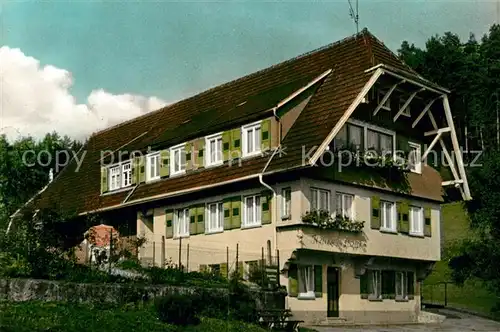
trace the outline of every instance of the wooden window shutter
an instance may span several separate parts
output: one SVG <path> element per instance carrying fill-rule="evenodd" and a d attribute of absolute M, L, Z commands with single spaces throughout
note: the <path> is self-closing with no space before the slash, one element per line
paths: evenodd
<path fill-rule="evenodd" d="M 170 163 L 169 159 L 170 151 L 167 149 L 165 150 L 160 151 L 160 177 L 167 177 L 169 176 L 170 168 Z"/>
<path fill-rule="evenodd" d="M 297 265 L 295 264 L 291 264 L 288 271 L 288 295 L 291 297 L 297 297 L 298 295 L 298 272 Z"/>
<path fill-rule="evenodd" d="M 195 165 L 195 169 L 203 168 L 205 159 L 204 160 L 205 148 L 205 138 L 201 138 L 195 141 L 195 148 L 194 152 L 195 156 L 194 161 Z"/>
<path fill-rule="evenodd" d="M 171 209 L 169 209 L 165 211 L 166 224 L 165 222 L 166 228 L 166 238 L 172 238 L 173 236 L 173 210 Z"/>
<path fill-rule="evenodd" d="M 381 224 L 380 215 L 381 214 L 380 207 L 380 198 L 377 196 L 373 196 L 371 200 L 372 209 L 371 222 L 371 228 L 374 229 L 380 229 Z"/>
<path fill-rule="evenodd" d="M 101 167 L 101 194 L 107 192 L 108 190 L 108 169 L 105 167 Z"/>
<path fill-rule="evenodd" d="M 323 272 L 322 265 L 315 265 L 314 268 L 314 274 L 315 284 L 314 282 L 315 297 L 322 297 L 323 293 Z"/>
<path fill-rule="evenodd" d="M 231 132 L 231 148 L 230 146 L 231 152 L 231 158 L 238 159 L 236 158 L 241 158 L 242 154 L 242 149 L 241 132 L 241 128 L 236 128 L 238 129 L 233 129 Z"/>
<path fill-rule="evenodd" d="M 185 144 L 185 149 L 186 159 L 185 157 L 186 163 L 186 171 L 192 170 L 193 168 L 193 142 L 189 142 Z"/>
<path fill-rule="evenodd" d="M 272 209 L 272 192 L 268 190 L 261 192 L 260 202 L 261 206 L 261 223 L 264 224 L 269 224 L 271 223 Z"/>
<path fill-rule="evenodd" d="M 146 178 L 146 174 L 145 170 L 146 164 L 146 156 L 141 156 L 139 159 L 139 169 L 138 182 L 141 183 L 145 182 Z"/>
<path fill-rule="evenodd" d="M 424 207 L 424 236 L 426 236 L 430 237 L 432 234 L 432 225 L 431 212 L 431 208 L 429 207 Z"/>
<path fill-rule="evenodd" d="M 230 156 L 231 135 L 231 131 L 224 131 L 222 135 L 222 142 L 223 160 L 224 162 L 229 160 Z"/>
<path fill-rule="evenodd" d="M 242 213 L 241 208 L 242 204 L 241 203 L 241 196 L 235 196 L 230 199 L 231 201 L 231 209 L 230 213 L 231 219 L 231 229 L 241 228 L 241 217 Z"/>
<path fill-rule="evenodd" d="M 138 166 L 138 158 L 136 157 L 134 157 L 131 162 L 131 184 L 133 185 L 137 184 Z"/>
<path fill-rule="evenodd" d="M 368 285 L 369 281 L 370 271 L 366 269 L 365 273 L 360 276 L 360 295 L 362 299 L 368 299 L 369 293 Z"/>
<path fill-rule="evenodd" d="M 401 230 L 402 213 L 401 210 L 401 202 L 397 202 L 395 203 L 396 205 L 397 221 L 397 231 L 400 232 Z"/>
<path fill-rule="evenodd" d="M 261 122 L 261 151 L 265 151 L 270 149 L 271 147 L 271 119 L 266 119 Z"/>
<path fill-rule="evenodd" d="M 223 204 L 224 222 L 224 230 L 228 230 L 231 229 L 231 199 L 229 198 L 227 198 L 223 200 Z"/>
<path fill-rule="evenodd" d="M 189 208 L 189 218 L 190 222 L 189 229 L 190 235 L 198 234 L 197 233 L 197 222 L 196 217 L 197 219 L 196 211 L 197 213 L 197 207 L 195 206 L 193 206 Z"/>
<path fill-rule="evenodd" d="M 409 217 L 410 219 L 409 212 L 409 202 L 405 200 L 401 202 L 400 207 L 399 214 L 399 231 L 402 233 L 408 234 L 409 232 Z"/>
<path fill-rule="evenodd" d="M 205 233 L 205 219 L 204 221 L 205 213 L 205 205 L 203 204 L 201 204 L 197 206 L 196 211 L 196 216 L 197 232 L 198 234 L 202 234 Z"/>

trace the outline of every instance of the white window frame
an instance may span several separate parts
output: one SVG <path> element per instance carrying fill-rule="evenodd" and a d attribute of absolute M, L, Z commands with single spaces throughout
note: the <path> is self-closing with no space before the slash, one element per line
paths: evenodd
<path fill-rule="evenodd" d="M 108 167 L 108 187 L 109 191 L 114 191 L 119 189 L 122 188 L 122 179 L 121 181 L 122 175 L 122 171 L 121 164 L 116 164 Z M 117 177 L 118 179 L 115 178 Z"/>
<path fill-rule="evenodd" d="M 407 284 L 408 280 L 406 271 L 395 271 L 395 293 L 396 299 L 401 300 L 407 300 L 408 298 L 408 291 Z"/>
<path fill-rule="evenodd" d="M 344 216 L 346 215 L 345 210 L 347 210 L 345 205 L 345 201 L 346 197 L 350 197 L 351 199 L 350 216 L 347 216 L 350 220 L 354 220 L 354 215 L 355 215 L 354 211 L 355 195 L 341 192 L 337 192 L 335 193 L 336 205 L 335 214 L 339 213 L 338 212 L 339 200 L 340 199 L 342 215 Z"/>
<path fill-rule="evenodd" d="M 147 155 L 146 156 L 146 181 L 153 181 L 159 179 L 160 179 L 160 173 L 161 163 L 160 152 L 155 152 Z M 156 168 L 157 174 L 151 174 L 151 168 L 152 160 L 153 162 L 156 158 Z"/>
<path fill-rule="evenodd" d="M 315 299 L 315 286 L 314 265 L 297 265 L 298 279 L 298 289 L 299 287 L 298 299 Z M 302 287 L 306 290 L 301 292 Z"/>
<path fill-rule="evenodd" d="M 317 208 L 320 207 L 320 193 L 326 193 L 327 195 L 327 208 L 322 210 L 331 211 L 331 194 L 330 190 L 323 189 L 315 187 L 311 187 L 310 190 L 310 195 L 311 193 L 310 200 L 310 211 L 319 210 L 321 210 Z M 314 192 L 317 192 L 317 197 L 316 204 L 318 206 L 313 206 L 313 200 Z"/>
<path fill-rule="evenodd" d="M 224 223 L 224 215 L 223 202 L 221 201 L 216 202 L 207 203 L 206 206 L 206 233 L 208 234 L 221 232 L 223 231 Z M 215 227 L 212 227 L 213 221 L 211 217 L 211 208 L 214 204 L 216 207 L 216 220 L 217 220 Z M 217 221 L 219 223 L 217 226 Z"/>
<path fill-rule="evenodd" d="M 369 282 L 369 290 L 368 299 L 373 300 L 378 300 L 382 299 L 382 274 L 380 270 L 367 270 L 366 274 L 367 273 L 369 273 L 368 284 Z"/>
<path fill-rule="evenodd" d="M 222 137 L 222 133 L 218 133 L 208 136 L 206 136 L 205 141 L 205 151 L 206 149 L 205 158 L 205 165 L 208 166 L 215 166 L 223 164 L 223 150 Z M 215 140 L 216 143 L 219 139 L 221 142 L 219 154 L 220 158 L 220 160 L 213 161 L 211 160 L 212 154 L 210 143 Z M 215 143 L 216 151 L 217 149 L 217 143 L 216 145 Z"/>
<path fill-rule="evenodd" d="M 408 142 L 409 148 L 410 148 L 410 152 L 409 153 L 415 152 L 417 160 L 417 163 L 414 165 L 410 165 L 410 171 L 419 174 L 421 174 L 422 170 L 422 162 L 421 158 L 422 156 L 421 149 L 421 145 L 417 143 L 413 142 Z"/>
<path fill-rule="evenodd" d="M 376 93 L 377 99 L 376 97 L 377 103 L 377 104 L 381 104 L 379 103 L 381 102 L 388 91 L 381 89 L 376 89 Z M 381 110 L 382 109 L 390 111 L 391 109 L 390 101 L 391 103 L 391 97 L 389 97 L 386 101 L 384 105 L 381 106 Z"/>
<path fill-rule="evenodd" d="M 367 149 L 368 145 L 368 129 L 384 134 L 392 136 L 392 146 L 393 148 L 392 151 L 394 159 L 396 156 L 395 152 L 396 148 L 396 134 L 394 131 L 381 127 L 367 123 L 362 121 L 351 119 L 350 119 L 346 122 L 348 123 L 359 126 L 363 127 L 363 145 L 364 149 Z"/>
<path fill-rule="evenodd" d="M 381 231 L 392 232 L 397 232 L 397 218 L 396 203 L 392 201 L 385 200 L 381 200 L 380 203 L 381 207 L 380 212 L 381 225 L 380 229 Z M 391 204 L 391 210 L 389 215 L 392 216 L 391 220 L 391 224 L 389 225 L 386 224 L 386 219 L 385 214 L 386 209 L 384 205 L 386 205 L 387 204 Z"/>
<path fill-rule="evenodd" d="M 258 193 L 254 195 L 250 195 L 244 196 L 243 201 L 243 211 L 242 228 L 246 228 L 257 227 L 262 225 L 261 197 Z M 247 199 L 250 199 L 248 198 L 253 198 L 253 212 L 254 220 L 248 220 L 247 203 Z M 258 200 L 258 205 L 257 203 Z"/>
<path fill-rule="evenodd" d="M 290 187 L 287 187 L 282 189 L 281 198 L 281 218 L 282 220 L 291 219 L 291 201 L 292 191 Z M 287 203 L 287 196 L 289 193 L 289 200 Z"/>
<path fill-rule="evenodd" d="M 243 125 L 241 129 L 242 137 L 242 149 L 243 157 L 247 157 L 251 156 L 260 155 L 261 153 L 261 142 L 262 144 L 261 136 L 262 134 L 261 121 L 259 121 L 244 126 Z M 248 151 L 248 146 L 247 142 L 248 138 L 248 132 L 252 130 L 253 131 L 253 135 L 254 145 L 255 143 L 255 129 L 259 129 L 258 143 L 260 143 L 258 145 L 254 146 L 254 150 L 252 151 Z"/>
<path fill-rule="evenodd" d="M 132 185 L 132 165 L 131 161 L 126 161 L 128 162 L 123 162 L 121 165 L 121 187 L 124 188 Z M 128 174 L 128 176 L 124 175 Z"/>
<path fill-rule="evenodd" d="M 190 219 L 190 215 L 189 208 L 180 208 L 182 209 L 178 209 L 174 210 L 174 238 L 187 237 L 189 237 Z M 178 215 L 182 210 L 183 216 L 183 220 L 179 221 L 179 215 Z"/>
<path fill-rule="evenodd" d="M 413 206 L 413 205 L 409 207 L 409 233 L 410 235 L 419 236 L 423 236 L 424 234 L 424 226 L 425 222 L 424 217 L 424 212 L 422 207 L 418 206 Z M 414 218 L 414 210 L 418 210 L 419 220 L 415 221 Z"/>
<path fill-rule="evenodd" d="M 411 110 L 410 103 L 403 111 L 401 114 L 401 115 L 412 118 L 411 117 Z M 401 108 L 406 102 L 406 100 L 402 98 L 400 98 L 399 101 L 399 108 Z"/>
<path fill-rule="evenodd" d="M 187 162 L 186 161 L 185 143 L 178 145 L 170 148 L 170 176 L 184 174 L 186 171 L 186 163 L 182 164 L 183 157 L 182 156 L 184 153 L 184 162 Z M 175 162 L 175 154 L 178 150 L 180 152 L 179 155 L 180 160 L 178 161 L 180 167 L 176 172 L 175 167 L 176 163 Z"/>

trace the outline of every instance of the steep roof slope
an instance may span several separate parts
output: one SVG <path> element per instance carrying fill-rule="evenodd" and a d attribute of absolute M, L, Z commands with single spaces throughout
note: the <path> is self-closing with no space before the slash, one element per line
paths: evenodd
<path fill-rule="evenodd" d="M 282 142 L 286 153 L 281 158 L 274 158 L 267 170 L 274 171 L 302 166 L 302 146 L 312 147 L 321 143 L 359 93 L 370 76 L 365 70 L 378 64 L 383 63 L 407 72 L 413 72 L 365 28 L 361 33 L 217 87 L 145 115 L 92 135 L 84 148 L 84 158 L 80 168 L 75 161 L 66 167 L 41 196 L 42 202 L 55 201 L 63 208 L 79 213 L 118 205 L 126 198 L 131 202 L 149 197 L 235 179 L 262 172 L 270 156 L 265 156 L 247 160 L 237 167 L 220 167 L 203 170 L 179 177 L 168 178 L 151 184 L 141 184 L 132 192 L 128 191 L 100 196 L 100 161 L 102 151 L 133 150 L 144 151 L 148 148 L 168 147 L 187 140 L 232 127 L 272 114 L 271 108 L 315 77 L 328 70 L 333 69 L 321 84 Z"/>

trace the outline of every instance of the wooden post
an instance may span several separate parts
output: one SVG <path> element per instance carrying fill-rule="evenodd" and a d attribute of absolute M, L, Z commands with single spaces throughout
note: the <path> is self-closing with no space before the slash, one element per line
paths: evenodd
<path fill-rule="evenodd" d="M 280 287 L 280 264 L 279 249 L 276 249 L 277 261 L 277 272 L 276 270 L 277 276 L 277 286 Z"/>
<path fill-rule="evenodd" d="M 227 245 L 226 250 L 226 267 L 227 265 L 226 272 L 226 279 L 229 279 L 229 265 L 230 267 L 229 262 L 229 248 Z"/>
<path fill-rule="evenodd" d="M 262 254 L 261 261 L 261 283 L 262 287 L 263 287 L 265 280 L 265 269 L 264 252 L 264 247 L 261 247 L 261 256 Z"/>
<path fill-rule="evenodd" d="M 186 268 L 186 272 L 189 272 L 189 242 L 187 245 L 187 253 Z"/>
<path fill-rule="evenodd" d="M 153 241 L 152 244 L 152 252 L 153 250 L 152 255 L 153 257 L 152 262 L 152 266 L 155 267 L 156 246 L 155 241 Z"/>
<path fill-rule="evenodd" d="M 108 264 L 108 271 L 110 275 L 111 273 L 111 259 L 113 247 L 113 239 L 112 230 L 113 228 L 110 229 L 109 247 Z"/>
<path fill-rule="evenodd" d="M 239 276 L 239 266 L 238 262 L 239 256 L 239 243 L 237 243 L 236 246 L 236 276 Z"/>
<path fill-rule="evenodd" d="M 182 237 L 179 237 L 179 241 L 178 258 L 178 267 L 181 271 L 182 269 L 181 257 L 182 247 Z"/>
<path fill-rule="evenodd" d="M 160 266 L 163 268 L 165 268 L 165 236 L 162 236 L 161 239 L 161 243 L 160 260 L 161 258 Z"/>

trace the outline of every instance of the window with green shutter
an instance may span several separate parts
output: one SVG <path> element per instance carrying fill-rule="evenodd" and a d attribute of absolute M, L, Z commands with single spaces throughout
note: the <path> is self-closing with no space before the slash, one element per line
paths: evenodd
<path fill-rule="evenodd" d="M 160 151 L 160 177 L 168 177 L 169 175 L 170 169 L 169 154 L 169 150 L 168 149 Z"/>
<path fill-rule="evenodd" d="M 406 201 L 399 202 L 398 205 L 398 216 L 399 222 L 398 221 L 399 228 L 398 226 L 398 231 L 405 234 L 409 233 L 409 202 L 405 200 Z"/>
<path fill-rule="evenodd" d="M 231 131 L 224 131 L 222 135 L 222 143 L 223 161 L 225 162 L 229 160 L 231 156 L 230 157 L 231 143 Z"/>
<path fill-rule="evenodd" d="M 377 196 L 373 196 L 371 200 L 372 211 L 371 216 L 371 228 L 374 229 L 380 229 L 381 224 L 380 217 L 380 198 Z"/>
<path fill-rule="evenodd" d="M 260 201 L 261 205 L 261 221 L 263 225 L 266 224 L 270 224 L 271 222 L 272 210 L 271 206 L 272 204 L 272 198 L 273 196 L 271 191 L 267 190 L 262 192 L 261 193 Z"/>
<path fill-rule="evenodd" d="M 241 228 L 241 196 L 235 196 L 230 199 L 231 201 L 231 229 Z"/>
<path fill-rule="evenodd" d="M 169 209 L 165 211 L 165 215 L 166 221 L 165 223 L 166 227 L 166 238 L 172 238 L 173 236 L 173 210 L 171 209 Z"/>
<path fill-rule="evenodd" d="M 195 169 L 203 168 L 205 165 L 205 154 L 204 156 L 205 148 L 205 138 L 201 138 L 197 140 L 196 140 L 194 144 L 194 154 L 195 156 L 194 161 L 195 165 Z"/>
<path fill-rule="evenodd" d="M 231 151 L 230 154 L 232 159 L 237 159 L 242 157 L 241 133 L 241 128 L 236 128 L 231 131 L 231 148 L 230 146 Z"/>
<path fill-rule="evenodd" d="M 138 182 L 141 183 L 145 182 L 146 180 L 146 173 L 145 169 L 146 163 L 146 156 L 141 156 L 139 160 L 139 173 Z"/>
<path fill-rule="evenodd" d="M 261 151 L 265 151 L 270 149 L 271 147 L 271 119 L 267 119 L 262 121 L 261 126 Z"/>
<path fill-rule="evenodd" d="M 230 198 L 226 198 L 223 200 L 224 226 L 224 230 L 230 230 L 231 228 L 231 200 Z"/>
<path fill-rule="evenodd" d="M 108 191 L 108 169 L 105 167 L 101 167 L 101 193 L 104 193 Z"/>
<path fill-rule="evenodd" d="M 431 208 L 429 207 L 424 207 L 424 236 L 426 236 L 430 237 L 432 234 L 431 214 Z"/>

